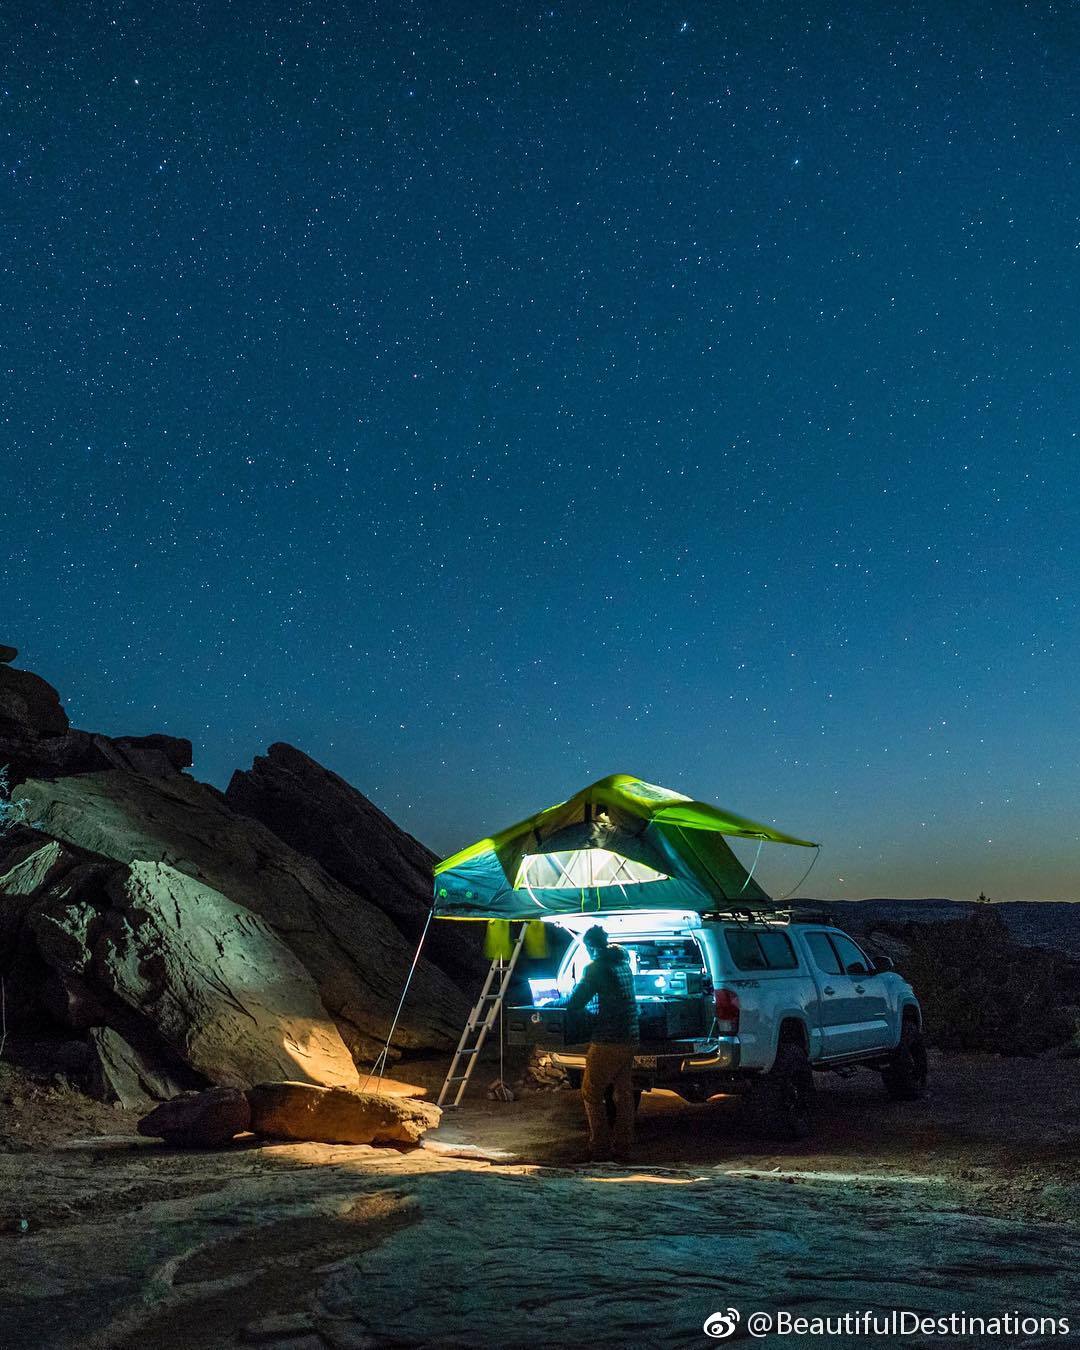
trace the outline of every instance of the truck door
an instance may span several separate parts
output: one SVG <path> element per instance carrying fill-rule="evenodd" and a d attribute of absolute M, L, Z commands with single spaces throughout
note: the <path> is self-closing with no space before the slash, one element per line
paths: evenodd
<path fill-rule="evenodd" d="M 820 1016 L 823 1058 L 833 1058 L 856 1053 L 866 1046 L 860 1022 L 862 1007 L 855 979 L 844 972 L 841 961 L 828 933 L 821 931 L 803 932 L 810 953 L 820 997 Z"/>
<path fill-rule="evenodd" d="M 830 937 L 844 971 L 852 977 L 854 991 L 857 997 L 854 1014 L 858 1029 L 859 1048 L 868 1050 L 888 1047 L 892 1041 L 886 985 L 881 979 L 873 975 L 871 962 L 856 944 L 843 934 L 833 932 Z"/>

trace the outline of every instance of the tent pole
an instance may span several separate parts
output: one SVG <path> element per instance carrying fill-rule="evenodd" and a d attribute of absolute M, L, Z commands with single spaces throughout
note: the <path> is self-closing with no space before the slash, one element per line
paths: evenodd
<path fill-rule="evenodd" d="M 397 1025 L 404 1002 L 418 963 L 423 945 L 433 916 L 435 907 L 434 904 L 429 912 L 404 985 L 384 1047 L 368 1074 L 360 1091 L 364 1091 L 378 1068 L 378 1081 L 380 1085 L 384 1076 L 390 1044 Z"/>
<path fill-rule="evenodd" d="M 763 838 L 758 840 L 758 845 L 753 863 L 744 881 L 739 893 L 741 895 L 746 889 L 752 878 L 761 855 L 764 840 Z"/>
<path fill-rule="evenodd" d="M 795 894 L 795 893 L 803 884 L 816 864 L 821 852 L 821 844 L 815 846 L 815 851 L 813 859 L 796 886 L 779 899 L 786 900 Z"/>

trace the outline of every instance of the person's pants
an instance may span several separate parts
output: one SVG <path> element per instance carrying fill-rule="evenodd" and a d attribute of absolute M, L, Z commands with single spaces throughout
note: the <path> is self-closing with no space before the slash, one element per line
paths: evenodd
<path fill-rule="evenodd" d="M 635 1109 L 632 1075 L 632 1064 L 636 1048 L 633 1044 L 612 1044 L 594 1043 L 589 1045 L 582 1085 L 582 1093 L 589 1131 L 591 1152 L 594 1157 L 602 1158 L 612 1153 L 612 1130 L 608 1121 L 606 1093 L 609 1086 L 613 1090 L 615 1114 L 614 1133 L 614 1151 L 618 1154 L 627 1155 L 632 1147 Z"/>

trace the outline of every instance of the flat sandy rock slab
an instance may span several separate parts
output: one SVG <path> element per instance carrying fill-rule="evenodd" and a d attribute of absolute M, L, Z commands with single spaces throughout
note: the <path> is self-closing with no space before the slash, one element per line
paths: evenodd
<path fill-rule="evenodd" d="M 428 1129 L 438 1127 L 442 1112 L 435 1105 L 401 1096 L 390 1096 L 339 1088 L 326 1088 L 295 1082 L 261 1083 L 247 1092 L 251 1110 L 251 1130 L 264 1137 L 302 1141 L 355 1144 L 392 1143 L 417 1144 Z"/>
<path fill-rule="evenodd" d="M 805 1186 L 730 1178 L 662 1177 L 652 1169 L 624 1177 L 584 1174 L 539 1177 L 446 1168 L 412 1182 L 421 1204 L 420 1221 L 387 1232 L 380 1243 L 327 1270 L 312 1306 L 315 1325 L 335 1350 L 417 1347 L 485 1350 L 644 1346 L 680 1350 L 717 1344 L 827 1350 L 869 1350 L 894 1344 L 948 1346 L 951 1338 L 844 1334 L 752 1336 L 745 1328 L 752 1311 L 834 1319 L 862 1309 L 904 1309 L 943 1319 L 960 1311 L 988 1318 L 1016 1308 L 1032 1319 L 1069 1316 L 1080 1297 L 1080 1232 L 1064 1225 L 1026 1225 L 980 1215 L 917 1209 L 906 1185 L 880 1196 L 841 1185 Z M 736 1338 L 711 1342 L 702 1330 L 705 1320 L 734 1306 L 742 1315 Z M 1001 1345 L 1048 1345 L 1053 1338 L 1002 1337 Z M 951 1344 L 989 1346 L 995 1339 L 959 1335 Z"/>
<path fill-rule="evenodd" d="M 482 1147 L 465 1143 L 445 1143 L 431 1139 L 425 1139 L 422 1144 L 425 1151 L 443 1157 L 458 1158 L 502 1164 L 515 1164 L 521 1161 L 520 1156 L 505 1150 Z"/>

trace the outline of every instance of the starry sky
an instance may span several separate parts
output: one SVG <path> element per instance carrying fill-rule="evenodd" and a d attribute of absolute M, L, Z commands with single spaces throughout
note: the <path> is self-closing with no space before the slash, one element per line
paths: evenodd
<path fill-rule="evenodd" d="M 1074 3 L 567 3 L 485 0 L 28 4 L 3 11 L 0 433 L 4 466 L 2 639 L 60 689 L 75 725 L 111 733 L 170 732 L 196 741 L 195 774 L 219 785 L 274 740 L 290 740 L 343 775 L 439 852 L 447 852 L 612 772 L 632 772 L 823 842 L 809 894 L 1080 899 L 1080 614 L 1080 371 L 1080 11 Z M 760 875 L 778 891 L 799 878 L 806 854 L 777 848 Z"/>

